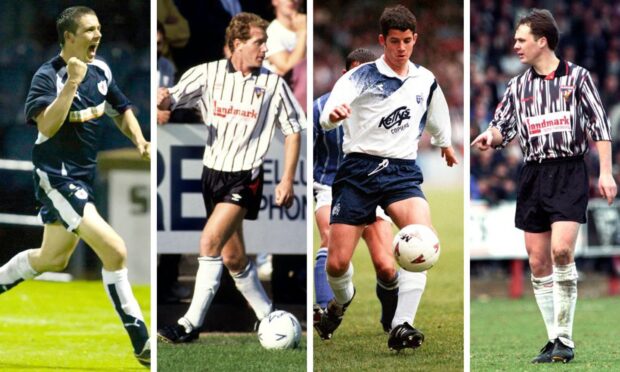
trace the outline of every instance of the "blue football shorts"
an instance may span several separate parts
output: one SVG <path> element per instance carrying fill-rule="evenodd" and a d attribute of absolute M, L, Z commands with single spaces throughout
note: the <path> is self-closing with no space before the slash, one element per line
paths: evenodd
<path fill-rule="evenodd" d="M 332 203 L 330 223 L 340 223 L 352 225 L 365 225 L 376 221 L 376 209 L 378 205 L 385 210 L 392 203 L 414 197 L 425 198 L 420 186 L 424 180 L 420 169 L 413 160 L 383 158 L 365 154 L 353 153 L 346 155 L 337 172 L 332 188 Z"/>

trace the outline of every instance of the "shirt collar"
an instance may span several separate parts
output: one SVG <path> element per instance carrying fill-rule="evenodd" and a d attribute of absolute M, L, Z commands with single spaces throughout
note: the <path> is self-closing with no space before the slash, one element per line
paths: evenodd
<path fill-rule="evenodd" d="M 533 66 L 530 68 L 533 78 L 540 78 L 546 80 L 553 80 L 554 78 L 558 78 L 569 74 L 569 66 L 567 62 L 561 59 L 560 60 L 558 66 L 555 71 L 545 75 L 538 74 L 535 70 Z"/>
<path fill-rule="evenodd" d="M 415 76 L 418 74 L 418 67 L 410 61 L 408 61 L 408 70 L 407 75 L 403 76 L 398 75 L 391 67 L 389 67 L 385 61 L 385 56 L 383 55 L 375 61 L 379 72 L 384 75 L 390 77 L 397 78 L 401 80 L 405 80 L 407 78 Z"/>
<path fill-rule="evenodd" d="M 227 59 L 226 66 L 226 68 L 227 72 L 232 74 L 238 72 L 235 68 L 230 59 Z M 251 73 L 246 76 L 243 76 L 244 79 L 255 78 L 253 77 L 258 77 L 260 73 L 261 67 L 260 67 L 253 69 Z"/>

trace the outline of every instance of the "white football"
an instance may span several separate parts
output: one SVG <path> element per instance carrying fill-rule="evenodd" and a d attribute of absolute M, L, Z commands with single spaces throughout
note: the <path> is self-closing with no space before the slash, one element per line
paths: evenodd
<path fill-rule="evenodd" d="M 393 253 L 396 260 L 403 269 L 413 272 L 421 272 L 429 269 L 438 261 L 440 254 L 440 247 L 439 240 L 433 230 L 423 225 L 415 224 L 406 226 L 398 232 L 393 241 Z"/>
<path fill-rule="evenodd" d="M 295 316 L 288 312 L 280 310 L 276 310 L 261 320 L 258 330 L 258 337 L 262 346 L 267 349 L 290 349 L 299 347 L 301 337 L 301 327 L 299 322 Z"/>

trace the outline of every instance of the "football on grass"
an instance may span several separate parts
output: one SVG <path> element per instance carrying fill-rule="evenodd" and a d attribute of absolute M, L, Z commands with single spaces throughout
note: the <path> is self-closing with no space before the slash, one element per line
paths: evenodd
<path fill-rule="evenodd" d="M 293 349 L 299 346 L 301 338 L 301 327 L 299 322 L 295 316 L 288 312 L 280 310 L 276 310 L 261 320 L 258 330 L 258 337 L 262 346 L 267 349 Z"/>
<path fill-rule="evenodd" d="M 438 261 L 440 254 L 440 247 L 438 238 L 431 228 L 423 225 L 414 224 L 406 226 L 398 232 L 393 242 L 393 251 L 395 259 L 402 268 L 408 271 L 415 272 L 421 272 L 429 269 Z"/>

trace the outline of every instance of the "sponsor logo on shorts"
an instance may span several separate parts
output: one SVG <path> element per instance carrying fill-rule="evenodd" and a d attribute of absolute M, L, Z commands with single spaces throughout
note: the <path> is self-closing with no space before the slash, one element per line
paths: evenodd
<path fill-rule="evenodd" d="M 409 127 L 407 120 L 411 118 L 410 109 L 406 106 L 401 106 L 388 115 L 380 119 L 379 128 L 383 127 L 387 130 L 389 130 L 393 135 Z"/>
<path fill-rule="evenodd" d="M 535 137 L 560 132 L 566 132 L 571 131 L 571 125 L 570 112 L 566 111 L 558 112 L 530 117 L 525 119 L 525 123 L 527 127 L 531 137 Z"/>
<path fill-rule="evenodd" d="M 80 189 L 77 190 L 74 195 L 79 199 L 84 200 L 88 199 L 88 195 L 86 191 L 85 190 L 80 188 Z"/>
<path fill-rule="evenodd" d="M 240 201 L 242 198 L 243 197 L 239 194 L 236 193 L 232 194 L 231 199 L 236 202 Z"/>

